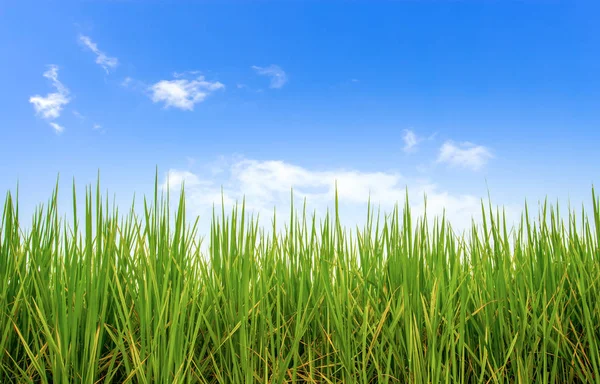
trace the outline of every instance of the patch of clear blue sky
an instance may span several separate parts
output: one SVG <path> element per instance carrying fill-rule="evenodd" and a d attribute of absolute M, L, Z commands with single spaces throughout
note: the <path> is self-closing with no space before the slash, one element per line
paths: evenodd
<path fill-rule="evenodd" d="M 483 191 L 486 178 L 494 194 L 520 201 L 526 196 L 588 196 L 591 183 L 598 180 L 600 132 L 600 7 L 596 1 L 470 1 L 324 2 L 278 1 L 243 2 L 165 1 L 5 1 L 0 4 L 0 132 L 0 189 L 11 189 L 19 178 L 24 196 L 36 201 L 45 199 L 58 171 L 66 179 L 76 176 L 81 184 L 93 181 L 99 167 L 110 190 L 128 194 L 150 187 L 156 164 L 164 171 L 171 167 L 183 168 L 189 155 L 200 162 L 235 153 L 259 160 L 278 159 L 310 168 L 347 168 L 372 171 L 392 169 L 419 177 L 416 166 L 433 163 L 444 140 L 468 141 L 489 147 L 496 156 L 480 173 L 435 166 L 424 175 L 451 192 Z M 171 77 L 174 71 L 201 70 L 209 80 L 218 80 L 227 86 L 225 92 L 216 92 L 191 112 L 164 108 L 140 92 L 125 89 L 119 85 L 128 76 L 148 84 Z M 42 74 L 49 63 L 60 66 L 60 80 L 70 89 L 73 99 L 56 121 L 67 128 L 63 135 L 55 135 L 48 123 L 35 116 L 28 97 L 52 91 Z M 108 76 L 94 61 L 94 55 L 76 42 L 80 33 L 90 36 L 102 51 L 119 59 L 120 66 Z M 290 78 L 282 89 L 268 89 L 268 79 L 255 75 L 250 66 L 280 65 Z M 425 142 L 415 155 L 402 153 L 402 129 L 411 128 L 419 135 L 437 134 L 435 140 Z M 90 128 L 95 122 L 107 129 L 104 135 Z M 87 117 L 82 122 L 71 113 L 75 109 Z M 238 90 L 237 83 L 249 86 Z"/>

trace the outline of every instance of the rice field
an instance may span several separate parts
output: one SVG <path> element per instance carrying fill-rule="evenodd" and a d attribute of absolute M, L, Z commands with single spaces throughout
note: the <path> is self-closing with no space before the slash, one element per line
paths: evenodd
<path fill-rule="evenodd" d="M 26 221 L 20 214 L 16 195 L 8 193 L 4 201 L 0 229 L 0 383 L 524 383 L 600 383 L 600 201 L 593 190 L 593 212 L 577 211 L 561 216 L 559 208 L 542 202 L 534 214 L 525 206 L 519 224 L 509 228 L 501 212 L 482 202 L 483 224 L 457 236 L 443 216 L 432 223 L 423 217 L 412 217 L 408 203 L 385 215 L 370 207 L 364 228 L 341 228 L 337 204 L 326 218 L 318 221 L 305 206 L 291 213 L 283 231 L 263 230 L 241 204 L 229 211 L 215 211 L 209 234 L 198 234 L 197 219 L 186 216 L 184 192 L 178 197 L 161 197 L 157 185 L 155 194 L 142 202 L 141 214 L 130 206 L 121 211 L 95 188 L 88 188 L 85 197 L 73 197 L 73 215 L 64 216 L 58 206 L 58 191 Z M 209 252 L 200 250 L 205 241 Z"/>

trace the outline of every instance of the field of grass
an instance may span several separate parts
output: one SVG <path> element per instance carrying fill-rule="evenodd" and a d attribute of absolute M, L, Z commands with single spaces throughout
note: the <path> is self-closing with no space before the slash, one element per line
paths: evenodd
<path fill-rule="evenodd" d="M 595 193 L 593 211 L 559 216 L 559 208 L 541 204 L 534 220 L 526 209 L 518 226 L 508 229 L 501 213 L 483 204 L 484 224 L 458 238 L 443 217 L 428 227 L 428 220 L 412 218 L 407 204 L 377 220 L 378 213 L 370 210 L 367 226 L 350 231 L 339 226 L 337 203 L 330 216 L 318 222 L 301 208 L 275 237 L 261 229 L 241 205 L 228 214 L 217 212 L 205 240 L 210 251 L 202 254 L 194 220 L 185 216 L 185 197 L 180 195 L 177 209 L 156 195 L 143 203 L 143 213 L 137 216 L 132 208 L 123 214 L 91 187 L 85 197 L 85 212 L 77 212 L 73 197 L 74 217 L 59 215 L 56 193 L 31 219 L 21 223 L 15 195 L 6 195 L 0 227 L 0 383 L 276 383 L 291 382 L 334 383 L 600 383 L 600 208 Z"/>

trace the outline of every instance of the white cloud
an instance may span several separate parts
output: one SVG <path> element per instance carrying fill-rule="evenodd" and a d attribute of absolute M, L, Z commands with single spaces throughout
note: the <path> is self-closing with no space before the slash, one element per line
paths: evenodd
<path fill-rule="evenodd" d="M 122 87 L 133 91 L 145 93 L 150 88 L 149 85 L 142 81 L 132 78 L 128 76 L 123 79 L 120 84 Z"/>
<path fill-rule="evenodd" d="M 151 100 L 156 103 L 163 102 L 166 108 L 173 107 L 185 110 L 193 110 L 195 104 L 199 103 L 205 100 L 208 95 L 215 91 L 226 88 L 223 84 L 217 81 L 213 82 L 205 80 L 204 76 L 200 76 L 192 80 L 183 79 L 171 80 L 162 80 L 152 85 L 149 89 L 151 93 Z"/>
<path fill-rule="evenodd" d="M 133 81 L 134 80 L 130 77 L 128 76 L 121 82 L 121 86 L 125 87 L 129 87 Z"/>
<path fill-rule="evenodd" d="M 202 72 L 195 70 L 191 71 L 177 72 L 176 71 L 173 73 L 173 77 L 178 78 L 184 77 L 188 75 L 198 75 Z"/>
<path fill-rule="evenodd" d="M 48 119 L 53 119 L 59 117 L 61 112 L 64 105 L 68 104 L 69 100 L 64 94 L 58 93 L 52 93 L 44 97 L 38 95 L 30 97 L 30 101 L 34 106 L 36 113 L 41 114 L 43 118 Z"/>
<path fill-rule="evenodd" d="M 445 163 L 455 167 L 468 168 L 472 170 L 478 170 L 487 164 L 489 159 L 494 158 L 491 152 L 487 147 L 467 142 L 457 144 L 451 141 L 447 141 L 441 146 L 437 162 L 440 163 Z"/>
<path fill-rule="evenodd" d="M 469 194 L 452 194 L 443 190 L 435 184 L 425 180 L 408 179 L 396 172 L 367 172 L 355 170 L 312 170 L 286 162 L 273 160 L 265 161 L 236 158 L 223 165 L 224 172 L 218 175 L 210 172 L 194 173 L 187 170 L 172 169 L 168 172 L 169 184 L 163 183 L 164 189 L 168 186 L 173 190 L 177 190 L 183 180 L 185 181 L 187 206 L 191 214 L 200 215 L 201 219 L 210 218 L 213 205 L 220 206 L 222 196 L 227 210 L 231 205 L 245 197 L 246 207 L 250 212 L 259 213 L 261 218 L 261 225 L 268 224 L 273 216 L 273 208 L 277 207 L 277 221 L 284 224 L 289 213 L 291 188 L 293 188 L 296 208 L 300 207 L 303 199 L 307 201 L 308 214 L 315 211 L 318 217 L 322 217 L 328 208 L 333 208 L 337 181 L 337 186 L 342 222 L 349 228 L 364 224 L 369 196 L 374 207 L 381 206 L 382 210 L 389 213 L 396 203 L 404 204 L 407 188 L 411 197 L 411 206 L 416 217 L 424 212 L 425 208 L 422 196 L 427 195 L 427 214 L 430 219 L 445 212 L 455 230 L 460 231 L 469 228 L 473 218 L 478 219 L 481 214 L 480 198 Z M 509 207 L 509 214 L 518 211 Z"/>
<path fill-rule="evenodd" d="M 271 65 L 267 67 L 251 66 L 258 74 L 270 77 L 270 88 L 281 88 L 288 82 L 287 76 L 283 69 L 276 65 Z"/>
<path fill-rule="evenodd" d="M 405 129 L 403 135 L 403 140 L 404 144 L 403 151 L 408 153 L 414 151 L 416 148 L 417 144 L 421 141 L 413 131 L 409 129 Z"/>
<path fill-rule="evenodd" d="M 117 57 L 110 57 L 100 50 L 98 48 L 97 44 L 92 41 L 89 36 L 79 35 L 79 41 L 96 55 L 96 63 L 100 65 L 106 72 L 108 74 L 110 69 L 113 69 L 117 67 L 119 63 Z"/>
<path fill-rule="evenodd" d="M 100 133 L 101 134 L 105 134 L 106 132 L 106 130 L 101 124 L 95 123 L 92 125 L 92 129 L 95 131 Z"/>
<path fill-rule="evenodd" d="M 48 123 L 50 124 L 57 134 L 59 134 L 63 132 L 64 131 L 64 127 L 56 123 L 52 122 Z"/>
<path fill-rule="evenodd" d="M 59 117 L 64 106 L 68 104 L 70 100 L 69 97 L 69 91 L 58 79 L 58 66 L 54 65 L 50 65 L 48 70 L 42 75 L 51 81 L 52 85 L 56 90 L 56 92 L 50 93 L 44 97 L 39 95 L 31 96 L 28 101 L 33 104 L 36 114 L 40 115 L 45 119 L 55 119 Z"/>
<path fill-rule="evenodd" d="M 184 183 L 188 186 L 200 185 L 199 177 L 191 172 L 187 171 L 173 170 L 169 170 L 166 177 L 165 183 L 162 187 L 171 186 L 178 186 Z"/>
<path fill-rule="evenodd" d="M 195 188 L 203 186 L 208 186 L 212 184 L 207 181 L 201 180 L 198 176 L 193 173 L 189 171 L 172 169 L 168 171 L 162 186 L 164 190 L 168 187 L 171 187 L 171 189 L 178 189 L 182 184 L 186 188 Z"/>

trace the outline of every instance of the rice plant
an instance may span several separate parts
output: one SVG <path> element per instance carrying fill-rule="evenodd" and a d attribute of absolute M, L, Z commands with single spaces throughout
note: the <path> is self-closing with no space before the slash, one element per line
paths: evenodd
<path fill-rule="evenodd" d="M 22 223 L 17 198 L 8 192 L 4 202 L 0 227 L 0 383 L 263 383 L 600 383 L 600 201 L 592 189 L 593 212 L 560 216 L 559 207 L 541 204 L 535 221 L 526 206 L 519 224 L 509 229 L 503 213 L 482 203 L 483 224 L 458 237 L 443 215 L 430 224 L 426 217 L 412 218 L 408 202 L 382 217 L 369 206 L 367 225 L 351 230 L 341 227 L 337 202 L 333 213 L 320 220 L 308 214 L 306 206 L 298 213 L 292 209 L 284 231 L 264 230 L 242 205 L 213 214 L 210 234 L 198 234 L 197 219 L 187 217 L 183 191 L 174 210 L 168 198 L 160 196 L 157 184 L 153 198 L 143 200 L 141 214 L 132 207 L 123 214 L 100 195 L 100 187 L 86 189 L 84 211 L 80 213 L 74 187 L 72 218 L 60 215 L 56 189 L 47 204 L 38 208 L 30 221 Z M 201 239 L 208 242 L 208 253 L 201 252 Z"/>

